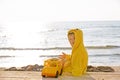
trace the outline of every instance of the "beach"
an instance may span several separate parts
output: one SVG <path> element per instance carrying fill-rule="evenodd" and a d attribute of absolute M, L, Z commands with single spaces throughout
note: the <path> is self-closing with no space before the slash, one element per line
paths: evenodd
<path fill-rule="evenodd" d="M 0 68 L 0 80 L 119 80 L 120 78 L 120 66 L 109 66 L 115 70 L 114 72 L 88 72 L 84 75 L 79 77 L 74 77 L 70 75 L 66 74 L 62 74 L 64 75 L 57 77 L 59 78 L 49 78 L 51 77 L 43 78 L 41 75 L 41 71 L 4 71 L 4 69 L 2 68 Z"/>
<path fill-rule="evenodd" d="M 120 80 L 120 0 L 0 0 L 0 80 Z M 49 75 L 53 75 L 53 71 L 57 78 L 48 77 Z M 72 73 L 62 73 L 62 71 L 69 71 Z M 76 77 L 71 75 L 76 75 L 82 74 L 84 75 Z M 50 64 L 47 60 L 51 58 L 55 59 L 50 60 Z M 55 58 L 62 59 L 57 61 Z M 69 34 L 73 34 L 70 37 Z M 83 74 L 85 70 L 86 74 Z M 74 31 L 74 29 L 77 30 L 78 31 Z"/>
<path fill-rule="evenodd" d="M 120 50 L 120 44 L 119 46 L 120 40 L 120 21 L 95 21 L 91 22 L 87 21 L 89 22 L 60 22 L 47 25 L 45 29 L 37 30 L 39 29 L 34 28 L 31 30 L 26 31 L 26 30 L 21 33 L 21 30 L 16 30 L 14 33 L 11 28 L 5 27 L 0 27 L 0 55 L 0 80 L 119 80 L 120 78 Z M 67 31 L 72 28 L 79 28 L 83 30 L 84 36 L 84 44 L 87 50 L 89 58 L 88 61 L 89 68 L 85 76 L 79 77 L 74 77 L 70 75 L 64 75 L 60 76 L 57 78 L 42 78 L 41 73 L 42 68 L 45 60 L 51 58 L 55 58 L 59 56 L 63 52 L 68 53 L 66 54 L 71 54 L 71 47 L 68 40 L 67 35 Z M 113 69 L 108 69 L 108 68 L 112 68 Z"/>

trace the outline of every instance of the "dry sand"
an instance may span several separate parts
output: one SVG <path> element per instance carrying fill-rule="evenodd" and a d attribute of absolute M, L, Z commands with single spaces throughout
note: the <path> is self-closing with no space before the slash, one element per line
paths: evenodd
<path fill-rule="evenodd" d="M 0 80 L 120 80 L 120 65 L 119 67 L 117 66 L 112 67 L 115 69 L 115 72 L 87 72 L 87 74 L 82 76 L 83 77 L 75 77 L 68 75 L 64 75 L 60 76 L 57 78 L 42 78 L 41 73 L 42 72 L 28 71 L 2 71 L 1 69 L 0 74 Z"/>

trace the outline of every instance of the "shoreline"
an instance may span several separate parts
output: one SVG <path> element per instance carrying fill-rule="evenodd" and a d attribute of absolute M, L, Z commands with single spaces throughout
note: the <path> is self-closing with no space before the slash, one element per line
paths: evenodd
<path fill-rule="evenodd" d="M 0 71 L 41 71 L 44 66 L 42 65 L 34 64 L 36 65 L 30 65 L 19 67 L 13 67 L 15 66 L 11 67 L 7 68 L 8 67 L 0 67 Z M 117 72 L 115 71 L 120 72 L 120 66 L 96 66 L 88 65 L 87 70 L 87 72 Z"/>

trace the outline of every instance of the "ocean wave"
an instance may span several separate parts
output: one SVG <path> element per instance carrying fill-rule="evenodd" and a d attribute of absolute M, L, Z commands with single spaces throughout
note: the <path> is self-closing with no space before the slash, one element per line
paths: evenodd
<path fill-rule="evenodd" d="M 58 57 L 60 55 L 41 55 L 38 57 Z"/>
<path fill-rule="evenodd" d="M 100 57 L 111 56 L 118 56 L 119 58 L 120 54 L 116 54 L 118 53 L 114 54 L 101 54 L 89 55 L 91 57 L 98 57 L 96 56 Z M 58 57 L 60 55 L 41 55 L 38 57 Z"/>
<path fill-rule="evenodd" d="M 57 50 L 55 49 L 62 50 L 68 50 L 73 48 L 70 47 L 54 47 L 40 48 L 21 48 L 7 47 L 3 47 L 1 48 L 0 49 L 1 50 Z M 86 48 L 91 49 L 107 49 L 120 48 L 120 46 L 112 45 L 108 45 L 104 46 L 86 46 Z"/>
<path fill-rule="evenodd" d="M 107 45 L 105 46 L 88 46 L 85 48 L 94 49 L 109 49 L 116 48 L 120 48 L 120 46 L 114 45 Z"/>
<path fill-rule="evenodd" d="M 97 56 L 101 57 L 105 56 L 103 57 L 108 56 L 118 56 L 119 58 L 120 54 L 118 53 L 114 54 L 100 54 L 90 55 L 88 56 L 95 57 L 96 56 L 97 58 Z"/>
<path fill-rule="evenodd" d="M 12 56 L 4 55 L 5 56 L 0 56 L 0 58 L 5 58 L 14 57 L 16 56 Z"/>

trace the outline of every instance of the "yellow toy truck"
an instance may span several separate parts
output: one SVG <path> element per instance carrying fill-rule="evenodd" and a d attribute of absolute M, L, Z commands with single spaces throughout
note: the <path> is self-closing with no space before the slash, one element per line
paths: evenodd
<path fill-rule="evenodd" d="M 53 77 L 57 78 L 58 76 L 62 74 L 62 60 L 58 58 L 50 58 L 52 59 L 48 59 L 44 61 L 44 66 L 42 70 L 42 77 Z"/>

